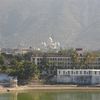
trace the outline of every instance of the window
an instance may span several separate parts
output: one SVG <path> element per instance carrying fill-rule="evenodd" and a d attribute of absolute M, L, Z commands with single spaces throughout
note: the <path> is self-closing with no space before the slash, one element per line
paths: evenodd
<path fill-rule="evenodd" d="M 63 71 L 63 75 L 65 75 L 65 71 Z"/>
<path fill-rule="evenodd" d="M 82 74 L 82 71 L 80 71 L 80 74 Z"/>
<path fill-rule="evenodd" d="M 56 58 L 52 58 L 53 62 L 55 59 Z"/>
<path fill-rule="evenodd" d="M 39 65 L 40 63 L 41 62 L 36 63 Z"/>
<path fill-rule="evenodd" d="M 49 59 L 52 60 L 52 58 Z"/>
<path fill-rule="evenodd" d="M 60 60 L 58 57 L 58 62 Z"/>
<path fill-rule="evenodd" d="M 91 71 L 89 71 L 89 74 L 91 74 Z"/>
<path fill-rule="evenodd" d="M 96 74 L 96 71 L 93 73 Z"/>
<path fill-rule="evenodd" d="M 32 60 L 35 60 L 37 58 L 32 58 Z"/>
<path fill-rule="evenodd" d="M 70 74 L 70 71 L 68 71 L 68 74 Z"/>
<path fill-rule="evenodd" d="M 36 59 L 39 61 L 39 58 Z"/>
<path fill-rule="evenodd" d="M 57 60 L 56 57 L 55 60 Z"/>
<path fill-rule="evenodd" d="M 60 75 L 60 70 L 59 73 Z"/>
<path fill-rule="evenodd" d="M 86 71 L 84 71 L 84 74 L 86 74 Z"/>
<path fill-rule="evenodd" d="M 76 74 L 78 74 L 78 71 L 76 71 Z"/>

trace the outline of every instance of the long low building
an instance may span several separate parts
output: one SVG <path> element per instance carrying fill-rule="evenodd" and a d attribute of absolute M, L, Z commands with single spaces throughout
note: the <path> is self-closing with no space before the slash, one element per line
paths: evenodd
<path fill-rule="evenodd" d="M 82 85 L 86 84 L 90 84 L 88 85 L 92 84 L 94 85 L 95 84 L 100 84 L 100 70 L 98 69 L 57 69 L 57 83 L 72 84 L 84 84 Z"/>
<path fill-rule="evenodd" d="M 35 56 L 37 57 L 32 57 L 31 60 L 32 62 L 39 66 L 41 66 L 43 63 L 43 61 L 47 62 L 47 64 L 48 62 L 50 67 L 57 66 L 59 68 L 64 68 L 68 69 L 72 68 L 73 64 L 72 58 L 70 57 L 68 57 L 64 56 L 66 57 L 62 56 L 44 56 L 46 57 L 40 56 Z M 100 67 L 100 57 L 96 57 L 93 61 L 88 63 L 88 66 L 86 66 L 88 70 L 89 67 L 90 69 L 94 68 L 99 69 Z M 79 57 L 79 61 L 83 61 L 84 59 L 84 57 Z"/>

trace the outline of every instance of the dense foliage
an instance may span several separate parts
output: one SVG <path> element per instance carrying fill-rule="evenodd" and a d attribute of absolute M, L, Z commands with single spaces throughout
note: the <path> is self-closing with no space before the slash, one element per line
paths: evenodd
<path fill-rule="evenodd" d="M 0 57 L 0 72 L 6 73 L 13 76 L 17 76 L 18 80 L 21 81 L 25 80 L 38 79 L 40 74 L 39 67 L 33 63 L 28 59 L 29 57 L 28 53 L 27 55 L 20 55 L 22 54 L 18 55 L 13 55 L 1 54 Z"/>

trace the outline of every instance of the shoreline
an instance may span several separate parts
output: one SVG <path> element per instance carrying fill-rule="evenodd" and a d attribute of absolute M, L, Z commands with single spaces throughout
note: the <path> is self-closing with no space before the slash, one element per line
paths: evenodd
<path fill-rule="evenodd" d="M 92 86 L 81 86 L 79 87 L 75 85 L 76 86 L 72 85 L 35 85 L 33 86 L 20 86 L 12 88 L 11 87 L 9 88 L 10 87 L 5 88 L 5 87 L 1 89 L 0 88 L 0 93 L 5 92 L 12 92 L 16 91 L 14 92 L 27 91 L 31 90 L 34 91 L 49 91 L 47 92 L 52 91 L 83 91 L 86 92 L 84 91 L 88 92 L 91 91 L 89 92 L 95 91 L 99 91 L 100 93 L 100 87 Z"/>

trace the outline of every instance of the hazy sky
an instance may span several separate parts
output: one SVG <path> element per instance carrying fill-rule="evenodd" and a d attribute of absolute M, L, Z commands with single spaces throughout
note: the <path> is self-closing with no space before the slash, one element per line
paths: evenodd
<path fill-rule="evenodd" d="M 55 41 L 59 41 L 63 47 L 80 47 L 92 49 L 100 49 L 100 0 L 0 0 L 0 47 L 16 47 L 19 43 L 23 44 L 26 46 L 40 47 L 42 41 L 47 41 L 47 38 L 52 34 L 53 37 Z"/>

